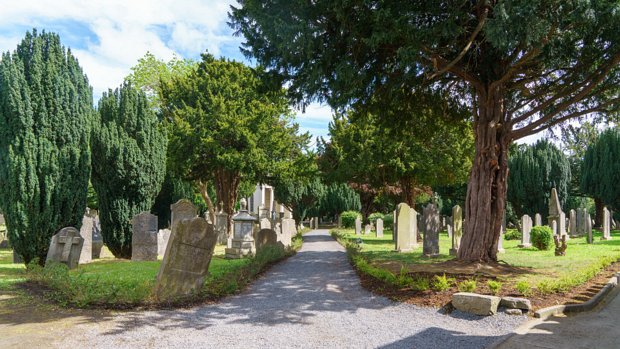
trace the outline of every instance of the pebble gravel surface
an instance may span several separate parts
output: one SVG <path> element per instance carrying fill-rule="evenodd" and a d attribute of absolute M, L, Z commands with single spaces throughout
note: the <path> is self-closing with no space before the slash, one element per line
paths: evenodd
<path fill-rule="evenodd" d="M 501 339 L 526 320 L 526 316 L 510 316 L 503 314 L 490 317 L 479 317 L 455 311 L 445 316 L 436 309 L 392 302 L 384 297 L 376 296 L 361 287 L 359 279 L 349 263 L 343 248 L 330 237 L 327 230 L 315 230 L 305 235 L 303 248 L 294 256 L 272 268 L 242 294 L 225 299 L 221 303 L 188 309 L 176 310 L 119 313 L 102 321 L 86 321 L 70 328 L 71 334 L 60 337 L 49 346 L 67 348 L 303 348 L 484 348 Z"/>

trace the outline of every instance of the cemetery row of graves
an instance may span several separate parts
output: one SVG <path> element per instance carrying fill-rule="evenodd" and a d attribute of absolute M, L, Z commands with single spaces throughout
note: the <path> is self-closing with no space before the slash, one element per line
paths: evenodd
<path fill-rule="evenodd" d="M 568 217 L 562 210 L 556 189 L 552 189 L 549 203 L 549 214 L 544 226 L 541 214 L 536 214 L 534 220 L 528 215 L 522 215 L 520 226 L 516 229 L 508 229 L 504 224 L 497 247 L 501 262 L 493 266 L 489 265 L 460 263 L 454 259 L 458 252 L 464 224 L 462 210 L 458 205 L 452 207 L 452 216 L 441 216 L 435 204 L 429 202 L 420 214 L 406 203 L 401 203 L 393 213 L 393 225 L 385 229 L 383 218 L 378 218 L 363 226 L 361 217 L 356 218 L 353 226 L 343 225 L 340 220 L 331 234 L 345 246 L 365 285 L 375 291 L 397 300 L 427 305 L 442 306 L 450 302 L 456 292 L 473 292 L 486 295 L 506 297 L 524 297 L 532 301 L 522 310 L 527 311 L 558 304 L 582 303 L 603 286 L 607 279 L 616 272 L 615 266 L 620 258 L 620 231 L 611 231 L 617 224 L 605 207 L 600 231 L 593 230 L 593 221 L 586 209 L 571 210 Z"/>

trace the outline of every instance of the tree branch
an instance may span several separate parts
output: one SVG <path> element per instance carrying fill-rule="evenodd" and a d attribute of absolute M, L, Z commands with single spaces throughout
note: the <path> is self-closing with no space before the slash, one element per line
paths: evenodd
<path fill-rule="evenodd" d="M 479 33 L 482 29 L 486 21 L 488 14 L 488 8 L 485 8 L 481 17 L 475 29 L 472 33 L 467 43 L 455 59 L 445 65 L 443 68 L 429 76 L 428 79 L 431 80 L 451 70 L 465 55 L 469 50 L 475 39 Z M 437 66 L 436 62 L 432 63 L 436 68 Z"/>

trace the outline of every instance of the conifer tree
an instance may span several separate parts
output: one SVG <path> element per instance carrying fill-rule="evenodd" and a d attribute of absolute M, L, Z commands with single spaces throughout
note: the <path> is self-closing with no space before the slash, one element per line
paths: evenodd
<path fill-rule="evenodd" d="M 620 179 L 618 174 L 620 173 L 620 132 L 616 129 L 608 129 L 601 134 L 593 144 L 589 146 L 585 154 L 581 169 L 581 191 L 591 196 L 595 199 L 596 207 L 596 223 L 601 225 L 604 205 L 610 206 L 617 210 L 620 209 Z"/>
<path fill-rule="evenodd" d="M 97 193 L 103 238 L 106 245 L 115 256 L 121 258 L 131 258 L 132 237 L 131 220 L 133 216 L 143 211 L 149 211 L 160 189 L 165 176 L 167 138 L 144 93 L 133 88 L 127 83 L 115 90 L 104 93 L 99 103 L 99 119 L 92 137 L 93 168 L 91 181 Z"/>
<path fill-rule="evenodd" d="M 510 174 L 508 184 L 508 199 L 518 217 L 524 214 L 529 214 L 532 218 L 538 212 L 544 217 L 548 217 L 548 208 L 551 189 L 556 187 L 562 206 L 568 201 L 571 177 L 570 162 L 563 152 L 547 140 L 541 140 L 530 146 L 524 145 L 518 148 L 511 157 L 509 163 Z"/>
<path fill-rule="evenodd" d="M 90 151 L 88 146 L 92 121 L 92 91 L 87 79 L 72 52 L 62 47 L 58 34 L 34 31 L 28 33 L 12 54 L 7 52 L 2 55 L 0 68 L 0 200 L 7 224 L 9 239 L 17 254 L 21 255 L 26 263 L 38 258 L 40 264 L 44 264 L 51 237 L 66 225 L 80 228 L 86 205 L 88 183 L 91 167 Z"/>

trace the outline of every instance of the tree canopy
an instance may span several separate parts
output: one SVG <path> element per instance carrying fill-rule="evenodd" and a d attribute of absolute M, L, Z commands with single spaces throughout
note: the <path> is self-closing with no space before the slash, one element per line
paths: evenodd
<path fill-rule="evenodd" d="M 620 15 L 615 0 L 586 1 L 486 0 L 462 2 L 426 1 L 408 1 L 336 2 L 325 0 L 308 2 L 241 0 L 230 16 L 233 27 L 245 38 L 244 52 L 269 69 L 273 77 L 289 84 L 289 97 L 303 105 L 315 99 L 326 100 L 335 108 L 362 107 L 377 110 L 396 105 L 415 108 L 416 104 L 427 105 L 428 96 L 441 96 L 447 105 L 461 105 L 472 110 L 475 147 L 476 151 L 468 186 L 464 217 L 467 221 L 458 258 L 469 261 L 497 261 L 497 246 L 505 208 L 509 147 L 513 141 L 572 119 L 596 113 L 601 116 L 615 115 L 619 109 Z M 415 118 L 417 114 L 404 114 L 401 118 Z"/>
<path fill-rule="evenodd" d="M 40 262 L 44 264 L 51 237 L 64 227 L 71 226 L 80 228 L 85 210 L 91 165 L 89 142 L 93 115 L 92 100 L 92 91 L 87 78 L 73 54 L 62 46 L 58 35 L 46 32 L 39 33 L 35 30 L 28 33 L 13 53 L 5 52 L 0 63 L 0 189 L 0 201 L 7 225 L 9 239 L 16 253 L 22 256 L 26 264 L 38 257 Z"/>
<path fill-rule="evenodd" d="M 144 211 L 150 211 L 155 198 L 160 191 L 165 174 L 166 152 L 167 138 L 155 114 L 149 106 L 145 93 L 132 88 L 130 84 L 124 84 L 119 88 L 105 92 L 99 102 L 99 117 L 93 134 L 91 147 L 93 158 L 92 183 L 98 197 L 99 213 L 104 243 L 117 258 L 132 258 L 132 233 L 131 218 Z"/>

